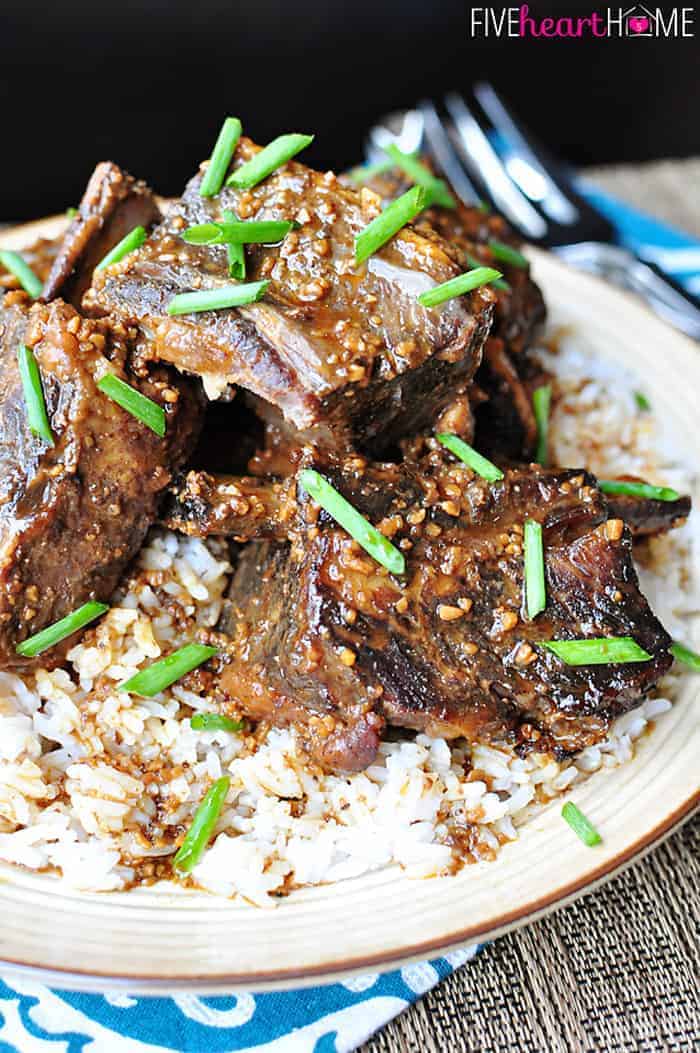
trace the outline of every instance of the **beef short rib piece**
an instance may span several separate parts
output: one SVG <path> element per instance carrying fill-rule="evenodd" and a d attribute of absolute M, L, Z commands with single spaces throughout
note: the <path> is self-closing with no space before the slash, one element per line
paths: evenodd
<path fill-rule="evenodd" d="M 280 482 L 264 480 L 256 477 L 216 475 L 200 470 L 191 470 L 177 478 L 169 488 L 161 510 L 160 521 L 167 528 L 195 537 L 227 536 L 239 541 L 247 541 L 252 538 L 286 541 L 296 519 L 295 481 L 292 477 Z"/>
<path fill-rule="evenodd" d="M 93 172 L 78 209 L 63 238 L 57 255 L 45 283 L 42 299 L 47 302 L 59 296 L 80 308 L 83 294 L 91 282 L 94 269 L 114 246 L 137 226 L 142 226 L 148 230 L 160 219 L 160 212 L 154 196 L 145 183 L 138 181 L 111 162 L 101 162 Z"/>
<path fill-rule="evenodd" d="M 416 301 L 421 292 L 460 273 L 438 236 L 424 237 L 408 226 L 365 263 L 355 266 L 354 238 L 379 212 L 379 198 L 366 189 L 362 192 L 343 186 L 332 173 L 321 174 L 291 161 L 250 191 L 225 188 L 214 199 L 200 197 L 200 171 L 143 248 L 96 276 L 85 303 L 139 327 L 149 342 L 145 353 L 203 377 L 206 390 L 213 396 L 235 383 L 278 408 L 296 429 L 321 428 L 329 444 L 385 449 L 405 433 L 430 427 L 442 408 L 471 380 L 481 360 L 482 345 L 491 323 L 495 299 L 491 291 L 483 288 L 429 310 Z M 247 281 L 266 279 L 271 283 L 262 301 L 236 309 L 169 317 L 166 309 L 175 294 L 230 285 L 226 246 L 188 246 L 180 236 L 189 225 L 222 220 L 227 209 L 243 220 L 285 220 L 299 224 L 278 246 L 247 246 Z M 241 139 L 232 165 L 236 168 L 259 150 L 250 140 Z"/>
<path fill-rule="evenodd" d="M 496 257 L 488 242 L 496 241 L 518 250 L 522 244 L 502 216 L 464 205 L 454 193 L 457 206 L 453 209 L 435 206 L 425 211 L 416 223 L 416 229 L 427 237 L 434 230 L 448 246 L 448 251 L 462 271 L 478 265 L 493 266 L 503 272 L 507 287 L 492 286 L 496 299 L 494 324 L 485 348 L 483 362 L 476 376 L 476 385 L 486 397 L 475 403 L 476 440 L 480 448 L 489 454 L 521 459 L 529 458 L 535 450 L 537 432 L 531 398 L 533 388 L 545 382 L 540 370 L 527 353 L 545 318 L 545 305 L 541 291 L 532 279 L 529 266 L 517 266 Z M 400 170 L 392 169 L 371 178 L 369 185 L 387 202 L 405 191 L 410 184 Z"/>
<path fill-rule="evenodd" d="M 294 496 L 290 474 L 295 468 L 287 464 L 277 480 L 193 470 L 177 478 L 168 489 L 161 511 L 161 523 L 167 528 L 192 536 L 227 536 L 239 541 L 258 540 L 286 540 L 294 517 Z M 670 502 L 636 498 L 628 495 L 601 495 L 607 508 L 607 518 L 623 520 L 635 541 L 669 531 L 684 524 L 691 510 L 691 498 L 686 495 Z M 418 439 L 411 442 L 410 455 L 414 460 L 426 447 L 426 439 Z M 297 460 L 304 458 L 304 449 L 296 449 Z M 267 451 L 260 451 L 252 463 L 264 456 Z"/>
<path fill-rule="evenodd" d="M 100 321 L 86 320 L 61 301 L 29 307 L 26 296 L 10 292 L 0 307 L 0 668 L 14 668 L 33 664 L 15 654 L 18 643 L 92 599 L 108 600 L 122 572 L 138 550 L 156 514 L 157 503 L 172 474 L 187 458 L 195 441 L 203 407 L 195 385 L 159 366 L 141 378 L 127 372 L 128 348 Z M 98 390 L 95 383 L 110 370 L 166 408 L 167 435 L 163 440 Z M 32 349 L 39 366 L 54 443 L 52 447 L 29 431 L 17 355 L 21 343 Z M 59 659 L 66 649 L 61 647 L 38 658 L 41 664 Z"/>
<path fill-rule="evenodd" d="M 367 555 L 332 519 L 299 491 L 299 518 L 287 544 L 265 541 L 243 548 L 221 627 L 232 639 L 220 682 L 222 698 L 257 719 L 296 726 L 309 751 L 328 769 L 357 770 L 371 762 L 386 723 L 424 731 L 430 734 L 507 743 L 524 751 L 534 747 L 563 756 L 604 738 L 613 717 L 637 705 L 671 663 L 670 640 L 640 592 L 631 557 L 631 539 L 620 520 L 607 520 L 606 501 L 586 472 L 527 468 L 508 470 L 503 481 L 490 484 L 435 451 L 418 463 L 367 465 L 358 460 L 322 469 L 339 491 L 406 554 L 406 575 L 396 578 Z M 653 657 L 646 663 L 568 668 L 542 646 L 543 641 L 630 635 Z M 533 622 L 526 619 L 523 596 L 523 524 L 527 517 L 539 521 L 544 528 L 547 608 Z"/>
<path fill-rule="evenodd" d="M 662 501 L 617 494 L 607 494 L 606 498 L 610 516 L 623 519 L 635 539 L 647 537 L 666 532 L 683 524 L 691 512 L 691 497 L 684 495 L 673 501 Z"/>

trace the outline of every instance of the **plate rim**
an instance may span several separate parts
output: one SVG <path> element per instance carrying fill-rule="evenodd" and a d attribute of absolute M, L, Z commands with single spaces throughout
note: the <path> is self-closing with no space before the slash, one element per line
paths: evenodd
<path fill-rule="evenodd" d="M 312 987 L 320 983 L 328 984 L 382 967 L 389 972 L 412 963 L 441 957 L 445 953 L 468 944 L 488 942 L 525 925 L 536 921 L 594 891 L 643 858 L 671 836 L 696 814 L 700 814 L 700 790 L 698 790 L 664 822 L 594 871 L 517 910 L 502 916 L 498 925 L 474 926 L 451 934 L 448 940 L 427 940 L 396 952 L 379 952 L 369 956 L 347 959 L 333 964 L 332 969 L 322 965 L 306 967 L 300 972 L 290 969 L 182 976 L 158 976 L 64 969 L 0 957 L 0 970 L 9 977 L 25 977 L 65 991 L 109 993 L 113 990 L 145 995 L 184 990 L 200 994 L 254 990 L 260 992 Z"/>
<path fill-rule="evenodd" d="M 148 973 L 74 969 L 0 956 L 0 970 L 8 977 L 23 977 L 65 990 L 104 992 L 125 989 L 138 994 L 162 994 L 168 991 L 217 992 L 255 989 L 259 991 L 287 989 L 334 982 L 350 975 L 369 971 L 396 969 L 407 963 L 437 957 L 461 945 L 489 940 L 536 920 L 594 890 L 640 859 L 670 836 L 700 810 L 700 789 L 694 789 L 660 820 L 623 849 L 600 864 L 511 910 L 451 932 L 406 945 L 348 957 L 330 963 L 235 972 L 208 970 L 201 974 L 191 971 L 186 975 L 159 975 Z M 551 254 L 527 247 L 536 270 L 538 262 L 577 277 L 588 287 L 625 300 L 631 309 L 643 313 L 674 340 L 693 348 L 692 342 L 655 316 L 648 307 L 633 294 L 621 289 L 613 289 L 599 278 L 579 273 Z M 69 221 L 64 214 L 0 229 L 0 245 L 19 248 L 40 236 L 56 236 Z"/>

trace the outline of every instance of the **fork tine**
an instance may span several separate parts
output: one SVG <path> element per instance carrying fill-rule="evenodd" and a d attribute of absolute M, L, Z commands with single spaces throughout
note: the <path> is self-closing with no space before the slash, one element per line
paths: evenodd
<path fill-rule="evenodd" d="M 478 106 L 484 113 L 498 135 L 498 151 L 509 174 L 522 190 L 550 220 L 547 243 L 556 245 L 576 241 L 596 240 L 610 242 L 616 241 L 615 228 L 605 216 L 581 195 L 567 166 L 550 154 L 513 115 L 489 83 L 476 84 L 473 90 Z"/>
<path fill-rule="evenodd" d="M 579 210 L 572 196 L 567 196 L 566 187 L 560 187 L 535 152 L 526 131 L 510 112 L 492 85 L 487 82 L 480 82 L 474 85 L 473 92 L 479 104 L 503 142 L 508 153 L 514 152 L 516 157 L 506 156 L 504 162 L 510 175 L 528 197 L 537 199 L 542 210 L 555 222 L 566 225 L 575 223 L 579 215 Z"/>
<path fill-rule="evenodd" d="M 454 123 L 454 127 L 464 151 L 466 163 L 478 169 L 495 205 L 521 232 L 526 238 L 538 240 L 545 238 L 548 227 L 547 222 L 524 195 L 512 179 L 478 122 L 461 97 L 454 92 L 445 96 L 445 105 Z"/>
<path fill-rule="evenodd" d="M 467 205 L 476 205 L 480 203 L 481 198 L 474 185 L 467 175 L 444 126 L 432 102 L 426 100 L 420 103 L 418 108 L 423 118 L 425 140 L 431 154 L 439 167 L 460 199 Z"/>

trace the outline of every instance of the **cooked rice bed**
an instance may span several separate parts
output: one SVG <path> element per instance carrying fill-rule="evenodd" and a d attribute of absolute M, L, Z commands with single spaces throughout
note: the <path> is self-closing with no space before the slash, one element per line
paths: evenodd
<path fill-rule="evenodd" d="M 213 841 L 187 883 L 266 907 L 295 886 L 334 882 L 396 863 L 415 878 L 449 873 L 467 862 L 492 860 L 503 842 L 518 838 L 518 830 L 532 814 L 597 771 L 631 759 L 636 741 L 671 707 L 680 674 L 667 676 L 660 695 L 616 721 L 607 740 L 562 764 L 537 753 L 525 759 L 481 743 L 471 747 L 421 735 L 384 742 L 373 766 L 354 776 L 327 775 L 308 765 L 290 731 L 274 729 L 256 735 L 192 730 L 191 714 L 213 709 L 204 678 L 194 674 L 152 699 L 131 698 L 116 686 L 147 663 L 212 630 L 218 620 L 231 569 L 225 544 L 154 531 L 110 612 L 68 655 L 68 667 L 24 677 L 0 673 L 0 859 L 36 870 L 56 870 L 75 888 L 98 891 L 122 890 L 139 881 L 172 878 L 170 860 L 209 784 L 225 773 L 232 781 Z M 541 359 L 557 378 L 551 433 L 553 460 L 563 464 L 584 464 L 601 475 L 634 474 L 687 491 L 690 479 L 652 414 L 639 412 L 634 399 L 635 379 L 589 357 L 572 334 L 565 334 L 557 356 L 543 350 Z M 686 636 L 691 603 L 690 525 L 640 549 L 642 586 L 660 618 L 674 636 Z"/>

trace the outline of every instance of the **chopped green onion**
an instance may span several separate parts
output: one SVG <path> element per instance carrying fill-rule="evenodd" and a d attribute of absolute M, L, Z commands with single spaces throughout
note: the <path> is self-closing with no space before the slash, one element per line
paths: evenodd
<path fill-rule="evenodd" d="M 490 205 L 484 200 L 478 200 L 476 204 L 477 210 L 481 214 L 486 216 L 490 215 L 492 211 Z"/>
<path fill-rule="evenodd" d="M 489 283 L 495 288 L 505 291 L 511 291 L 511 285 L 503 278 L 496 278 Z M 469 254 L 465 254 L 465 258 L 471 269 L 472 268 L 479 268 L 484 266 L 484 262 Z"/>
<path fill-rule="evenodd" d="M 210 158 L 209 163 L 200 184 L 199 194 L 203 197 L 212 197 L 219 193 L 223 184 L 229 166 L 242 131 L 241 121 L 235 117 L 227 117 L 223 123 Z"/>
<path fill-rule="evenodd" d="M 649 412 L 653 409 L 650 401 L 642 392 L 636 391 L 634 393 L 634 398 L 638 409 L 643 412 Z"/>
<path fill-rule="evenodd" d="M 417 299 L 424 306 L 430 308 L 491 282 L 501 277 L 501 273 L 494 269 L 486 267 L 478 267 L 440 284 L 419 295 Z"/>
<path fill-rule="evenodd" d="M 54 439 L 49 422 L 39 368 L 33 353 L 26 345 L 20 345 L 18 352 L 19 370 L 23 388 L 29 428 L 34 435 L 45 440 L 50 446 L 54 446 Z"/>
<path fill-rule="evenodd" d="M 541 524 L 528 518 L 524 525 L 524 561 L 526 602 L 528 618 L 532 620 L 546 608 L 546 592 L 543 541 Z"/>
<path fill-rule="evenodd" d="M 355 167 L 348 172 L 348 177 L 354 182 L 362 184 L 370 180 L 375 176 L 391 170 L 394 166 L 394 162 L 387 158 L 386 160 L 371 164 Z"/>
<path fill-rule="evenodd" d="M 0 250 L 0 263 L 17 279 L 24 290 L 34 299 L 39 298 L 44 285 L 19 253 L 11 250 Z"/>
<path fill-rule="evenodd" d="M 678 642 L 674 642 L 671 647 L 670 650 L 675 659 L 686 665 L 695 672 L 700 672 L 700 655 Z"/>
<path fill-rule="evenodd" d="M 119 685 L 119 690 L 136 694 L 145 697 L 153 697 L 218 653 L 215 647 L 192 643 L 184 646 L 178 650 L 137 673 L 127 681 Z"/>
<path fill-rule="evenodd" d="M 552 390 L 551 385 L 547 384 L 537 388 L 533 393 L 533 406 L 537 427 L 537 444 L 535 456 L 535 462 L 546 468 L 548 460 L 548 446 L 549 420 Z"/>
<path fill-rule="evenodd" d="M 89 601 L 78 609 L 52 625 L 33 635 L 17 646 L 16 652 L 22 656 L 32 658 L 41 654 L 99 617 L 109 609 L 108 605 L 94 601 Z"/>
<path fill-rule="evenodd" d="M 458 436 L 447 433 L 436 433 L 436 439 L 448 450 L 481 477 L 491 482 L 499 481 L 504 478 L 504 473 L 494 464 L 480 454 Z"/>
<path fill-rule="evenodd" d="M 650 484 L 615 480 L 599 480 L 599 487 L 604 493 L 625 495 L 666 502 L 679 500 L 680 494 L 672 488 L 655 486 Z"/>
<path fill-rule="evenodd" d="M 223 286 L 216 288 L 177 295 L 168 303 L 167 312 L 170 316 L 237 307 L 258 301 L 261 299 L 270 283 L 268 279 L 250 283 L 232 286 Z"/>
<path fill-rule="evenodd" d="M 603 638 L 556 641 L 540 641 L 541 645 L 549 650 L 567 665 L 572 666 L 647 662 L 653 657 L 645 651 L 630 637 L 608 637 Z"/>
<path fill-rule="evenodd" d="M 71 206 L 66 209 L 66 217 L 70 219 L 74 218 L 78 213 L 78 208 Z"/>
<path fill-rule="evenodd" d="M 280 221 L 236 221 L 224 223 L 204 223 L 187 228 L 182 235 L 183 240 L 191 244 L 202 245 L 239 243 L 246 244 L 274 244 L 283 240 L 294 226 L 294 222 Z"/>
<path fill-rule="evenodd" d="M 585 845 L 589 847 L 593 847 L 601 843 L 602 839 L 599 833 L 587 818 L 573 802 L 567 802 L 562 808 L 562 816 L 576 834 Z"/>
<path fill-rule="evenodd" d="M 295 133 L 279 136 L 266 146 L 252 158 L 233 172 L 225 184 L 240 189 L 249 189 L 256 185 L 311 144 L 315 136 Z"/>
<path fill-rule="evenodd" d="M 134 417 L 143 423 L 156 434 L 162 438 L 166 431 L 166 416 L 163 407 L 150 399 L 118 377 L 111 373 L 106 373 L 97 384 L 98 389 Z"/>
<path fill-rule="evenodd" d="M 384 148 L 384 151 L 405 174 L 417 185 L 424 186 L 428 193 L 428 204 L 436 204 L 446 208 L 454 209 L 457 205 L 444 180 L 438 178 L 419 160 L 414 155 L 403 153 L 395 143 Z"/>
<path fill-rule="evenodd" d="M 195 730 L 238 732 L 244 728 L 244 722 L 235 720 L 218 713 L 209 712 L 195 714 L 190 720 L 190 727 Z"/>
<path fill-rule="evenodd" d="M 405 560 L 403 554 L 344 498 L 328 481 L 315 470 L 305 469 L 300 474 L 300 482 L 305 491 L 331 516 L 379 563 L 394 574 L 405 574 Z"/>
<path fill-rule="evenodd" d="M 381 213 L 366 226 L 355 239 L 355 260 L 357 264 L 361 263 L 372 255 L 396 234 L 420 212 L 426 207 L 428 196 L 424 187 L 415 186 L 385 207 Z"/>
<path fill-rule="evenodd" d="M 142 246 L 147 238 L 147 232 L 143 226 L 137 226 L 116 244 L 106 255 L 95 268 L 96 272 L 102 271 L 111 265 L 118 262 L 129 254 Z"/>
<path fill-rule="evenodd" d="M 215 781 L 207 792 L 195 814 L 191 825 L 173 861 L 174 868 L 184 874 L 190 873 L 198 863 L 207 845 L 223 806 L 230 784 L 230 777 L 224 776 Z"/>
<path fill-rule="evenodd" d="M 243 243 L 239 242 L 230 242 L 227 246 L 227 252 L 229 276 L 241 282 L 245 280 L 246 274 L 246 268 L 245 251 Z M 237 217 L 233 211 L 228 210 L 224 210 L 223 214 L 225 221 L 229 223 L 237 221 Z"/>
<path fill-rule="evenodd" d="M 528 262 L 524 255 L 511 246 L 495 239 L 491 239 L 487 244 L 495 259 L 520 269 L 526 269 L 528 266 Z"/>

